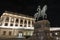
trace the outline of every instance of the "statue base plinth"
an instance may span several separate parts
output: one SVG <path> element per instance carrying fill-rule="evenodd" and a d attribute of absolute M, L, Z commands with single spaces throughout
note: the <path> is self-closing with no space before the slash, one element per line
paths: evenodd
<path fill-rule="evenodd" d="M 49 27 L 45 26 L 50 23 L 49 22 L 48 20 L 42 20 L 34 23 L 34 29 L 35 27 L 34 31 L 33 36 L 27 39 L 30 40 L 50 40 Z"/>

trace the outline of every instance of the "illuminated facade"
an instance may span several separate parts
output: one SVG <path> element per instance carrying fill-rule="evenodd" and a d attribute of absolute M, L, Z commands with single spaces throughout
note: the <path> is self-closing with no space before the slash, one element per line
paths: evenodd
<path fill-rule="evenodd" d="M 54 40 L 60 40 L 60 27 L 51 27 L 50 30 L 50 37 Z"/>
<path fill-rule="evenodd" d="M 34 28 L 33 24 L 35 21 L 35 19 L 31 17 L 24 15 L 11 12 L 7 12 L 9 11 L 5 12 L 4 12 L 0 18 L 0 37 L 9 38 L 22 38 L 28 36 L 32 36 L 33 34 Z M 60 40 L 60 28 L 58 27 L 51 27 L 49 28 L 50 32 L 50 37 L 55 40 Z M 42 26 L 46 26 L 44 25 L 42 24 Z M 48 24 L 47 26 L 49 26 Z M 40 22 L 41 22 L 41 21 L 40 20 Z M 44 21 L 44 23 L 45 23 L 45 22 Z M 48 29 L 48 28 L 47 27 L 47 29 Z"/>
<path fill-rule="evenodd" d="M 34 27 L 33 26 L 33 22 L 35 22 L 35 19 L 28 16 L 27 16 L 20 14 L 15 13 L 6 11 L 6 12 L 3 13 L 0 19 L 0 37 L 13 38 L 17 37 L 20 38 L 26 36 L 32 36 L 33 34 Z"/>

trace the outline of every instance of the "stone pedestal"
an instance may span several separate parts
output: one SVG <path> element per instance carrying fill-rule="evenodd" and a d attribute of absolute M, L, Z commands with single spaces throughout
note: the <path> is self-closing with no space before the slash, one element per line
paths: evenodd
<path fill-rule="evenodd" d="M 49 31 L 50 33 L 49 28 L 50 24 L 48 20 L 42 20 L 40 21 L 39 21 L 35 23 L 34 24 L 34 31 L 33 36 L 27 39 L 28 40 L 50 40 L 50 36 Z"/>

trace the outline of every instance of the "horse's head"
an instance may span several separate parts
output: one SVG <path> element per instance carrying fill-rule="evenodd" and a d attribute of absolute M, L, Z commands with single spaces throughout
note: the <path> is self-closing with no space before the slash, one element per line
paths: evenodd
<path fill-rule="evenodd" d="M 47 5 L 44 5 L 43 9 L 42 10 L 46 11 L 47 9 Z"/>

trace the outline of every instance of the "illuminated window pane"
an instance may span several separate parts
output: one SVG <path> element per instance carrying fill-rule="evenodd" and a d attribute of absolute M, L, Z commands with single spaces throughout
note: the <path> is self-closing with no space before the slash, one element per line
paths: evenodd
<path fill-rule="evenodd" d="M 18 35 L 19 38 L 23 36 L 22 32 L 21 34 L 20 32 Z"/>
<path fill-rule="evenodd" d="M 55 33 L 55 35 L 58 35 L 58 33 Z"/>
<path fill-rule="evenodd" d="M 14 18 L 11 18 L 11 22 L 14 22 Z"/>

